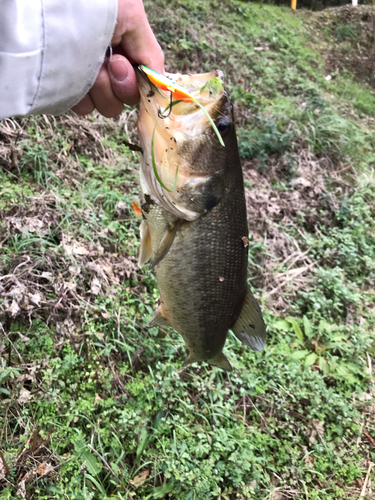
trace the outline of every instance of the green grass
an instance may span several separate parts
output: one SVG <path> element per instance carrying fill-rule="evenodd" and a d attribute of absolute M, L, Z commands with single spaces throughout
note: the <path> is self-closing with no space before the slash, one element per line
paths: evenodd
<path fill-rule="evenodd" d="M 375 449 L 369 437 L 375 437 L 373 388 L 375 284 L 375 136 L 368 124 L 374 114 L 375 94 L 346 71 L 327 82 L 320 41 L 330 39 L 325 31 L 317 32 L 308 13 L 293 13 L 289 9 L 241 2 L 156 0 L 145 4 L 152 24 L 166 54 L 168 69 L 178 71 L 224 70 L 229 92 L 233 98 L 250 207 L 249 281 L 263 309 L 268 331 L 267 348 L 259 354 L 245 349 L 230 332 L 224 350 L 235 370 L 228 374 L 206 365 L 180 370 L 187 351 L 181 337 L 171 329 L 147 328 L 159 293 L 153 272 L 135 266 L 139 247 L 139 222 L 130 205 L 138 200 L 138 155 L 127 150 L 125 128 L 116 120 L 59 118 L 52 123 L 34 118 L 20 120 L 24 136 L 17 146 L 16 160 L 0 163 L 0 294 L 0 499 L 22 498 L 23 482 L 28 500 L 175 499 L 331 500 L 359 498 L 369 462 L 375 460 Z M 354 28 L 336 28 L 336 38 L 351 43 Z M 135 138 L 134 117 L 127 108 L 130 139 Z"/>

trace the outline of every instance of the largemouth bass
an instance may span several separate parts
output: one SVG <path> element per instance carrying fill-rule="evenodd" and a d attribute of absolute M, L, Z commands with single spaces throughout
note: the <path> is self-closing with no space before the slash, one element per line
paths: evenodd
<path fill-rule="evenodd" d="M 160 304 L 148 326 L 172 326 L 184 339 L 190 352 L 185 364 L 204 361 L 229 371 L 231 366 L 222 350 L 230 328 L 241 342 L 254 350 L 262 350 L 265 344 L 266 332 L 261 311 L 247 284 L 248 246 L 248 230 L 243 178 L 233 117 L 233 109 L 227 93 L 221 88 L 213 90 L 210 84 L 222 75 L 218 72 L 195 75 L 166 75 L 190 93 L 195 99 L 172 99 L 170 91 L 161 90 L 140 66 L 137 71 L 137 80 L 141 98 L 138 131 L 143 152 L 140 179 L 143 221 L 141 225 L 141 246 L 139 260 L 140 268 L 152 258 L 160 294 Z M 207 117 L 207 112 L 214 122 L 226 147 L 223 147 Z"/>

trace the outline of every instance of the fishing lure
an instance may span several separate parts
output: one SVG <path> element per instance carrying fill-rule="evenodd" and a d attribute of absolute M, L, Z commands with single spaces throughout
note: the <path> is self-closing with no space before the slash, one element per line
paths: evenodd
<path fill-rule="evenodd" d="M 193 102 L 199 106 L 207 117 L 217 136 L 221 145 L 225 147 L 223 140 L 215 124 L 207 111 L 187 89 L 178 83 L 163 75 L 141 64 L 138 68 L 147 75 L 149 79 L 155 86 L 164 91 L 170 92 L 171 100 L 167 116 L 163 113 L 159 112 L 159 117 L 163 119 L 168 117 L 171 112 L 173 104 L 181 101 L 188 102 Z M 175 99 L 175 103 L 173 103 L 173 99 Z"/>
<path fill-rule="evenodd" d="M 148 77 L 151 82 L 157 87 L 162 90 L 171 92 L 171 98 L 178 100 L 182 100 L 186 102 L 193 102 L 197 100 L 192 96 L 190 92 L 181 85 L 166 76 L 159 73 L 141 64 L 140 68 Z"/>

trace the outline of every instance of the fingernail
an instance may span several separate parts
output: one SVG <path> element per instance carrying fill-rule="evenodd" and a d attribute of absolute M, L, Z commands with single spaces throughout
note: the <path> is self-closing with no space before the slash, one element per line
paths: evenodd
<path fill-rule="evenodd" d="M 112 61 L 110 61 L 110 71 L 112 75 L 117 81 L 122 82 L 127 79 L 128 75 L 128 68 L 126 62 L 122 59 L 112 59 Z"/>

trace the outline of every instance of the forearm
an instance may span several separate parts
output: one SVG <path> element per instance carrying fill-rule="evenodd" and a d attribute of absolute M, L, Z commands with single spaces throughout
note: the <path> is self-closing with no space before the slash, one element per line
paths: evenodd
<path fill-rule="evenodd" d="M 117 11 L 117 0 L 29 0 L 0 0 L 0 119 L 8 116 L 43 113 L 57 114 L 71 108 L 89 91 L 95 80 L 104 58 L 106 49 L 110 43 L 115 26 Z"/>

